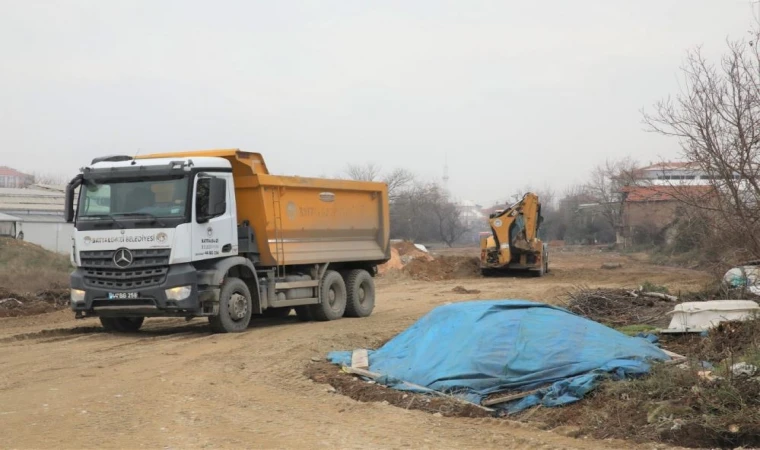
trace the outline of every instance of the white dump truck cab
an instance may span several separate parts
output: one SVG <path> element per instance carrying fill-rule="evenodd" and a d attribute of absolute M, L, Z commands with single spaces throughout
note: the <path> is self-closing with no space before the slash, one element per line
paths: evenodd
<path fill-rule="evenodd" d="M 203 311 L 204 299 L 213 300 L 219 289 L 199 290 L 197 262 L 238 254 L 237 224 L 234 189 L 230 163 L 224 158 L 205 157 L 186 159 L 156 159 L 136 160 L 119 157 L 94 159 L 69 186 L 70 205 L 76 188 L 80 186 L 76 210 L 70 206 L 66 216 L 75 223 L 71 258 L 76 268 L 71 277 L 71 307 L 79 317 L 94 315 L 104 318 L 135 318 L 133 322 L 146 316 L 189 316 L 213 314 L 212 308 Z"/>
<path fill-rule="evenodd" d="M 377 266 L 390 258 L 387 188 L 386 184 L 270 175 L 261 155 L 233 149 L 151 155 L 136 158 L 121 156 L 97 158 L 68 184 L 66 196 L 66 220 L 75 224 L 71 257 L 76 268 L 71 276 L 71 307 L 77 318 L 98 317 L 105 328 L 114 331 L 137 331 L 146 317 L 208 317 L 213 332 L 240 332 L 248 328 L 252 315 L 287 316 L 294 307 L 300 320 L 334 320 L 344 316 L 367 317 L 374 307 L 374 278 Z"/>

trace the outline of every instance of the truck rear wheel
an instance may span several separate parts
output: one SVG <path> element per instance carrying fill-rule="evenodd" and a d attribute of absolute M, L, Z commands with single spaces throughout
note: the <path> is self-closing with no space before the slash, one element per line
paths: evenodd
<path fill-rule="evenodd" d="M 326 321 L 339 319 L 343 316 L 346 309 L 347 296 L 345 283 L 340 273 L 333 271 L 328 271 L 325 275 L 320 285 L 319 291 L 320 295 L 320 304 L 310 305 L 310 314 L 313 319 L 319 321 Z"/>
<path fill-rule="evenodd" d="M 101 324 L 106 331 L 113 332 L 113 331 L 120 332 L 135 332 L 140 329 L 144 321 L 144 317 L 100 317 Z"/>
<path fill-rule="evenodd" d="M 345 317 L 365 317 L 370 316 L 374 308 L 375 300 L 375 288 L 374 281 L 371 275 L 365 270 L 358 269 L 349 271 L 345 274 L 345 278 L 347 293 L 347 300 L 345 312 Z"/>
<path fill-rule="evenodd" d="M 218 333 L 232 333 L 246 331 L 250 322 L 252 311 L 252 304 L 251 295 L 248 287 L 245 282 L 238 278 L 231 277 L 226 279 L 222 287 L 219 300 L 219 314 L 216 316 L 210 316 L 208 321 L 213 332 Z"/>

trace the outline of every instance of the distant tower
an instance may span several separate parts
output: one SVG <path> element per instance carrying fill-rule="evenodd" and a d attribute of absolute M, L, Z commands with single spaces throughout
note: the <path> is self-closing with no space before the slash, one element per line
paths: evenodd
<path fill-rule="evenodd" d="M 444 187 L 448 189 L 449 173 L 447 158 L 447 155 L 445 155 L 445 159 L 443 173 L 443 179 Z"/>

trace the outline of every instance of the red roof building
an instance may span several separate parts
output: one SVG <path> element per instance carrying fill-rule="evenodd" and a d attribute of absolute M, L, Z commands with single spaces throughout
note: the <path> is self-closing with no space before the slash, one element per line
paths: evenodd
<path fill-rule="evenodd" d="M 0 188 L 19 188 L 27 186 L 31 182 L 33 177 L 6 166 L 0 166 Z"/>

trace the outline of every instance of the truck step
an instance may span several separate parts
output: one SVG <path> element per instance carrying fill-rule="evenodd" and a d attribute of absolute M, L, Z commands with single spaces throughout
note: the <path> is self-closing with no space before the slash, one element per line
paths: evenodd
<path fill-rule="evenodd" d="M 319 303 L 319 298 L 297 298 L 299 299 L 281 300 L 270 301 L 270 307 L 289 307 L 315 304 Z"/>

